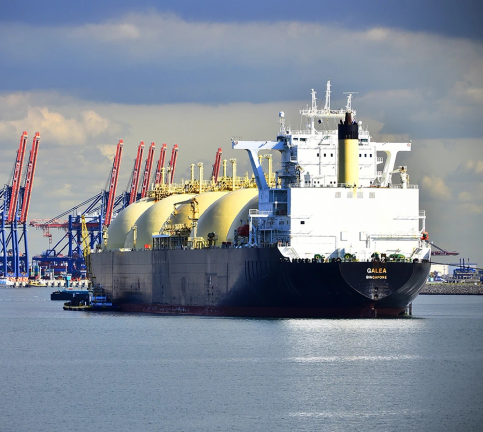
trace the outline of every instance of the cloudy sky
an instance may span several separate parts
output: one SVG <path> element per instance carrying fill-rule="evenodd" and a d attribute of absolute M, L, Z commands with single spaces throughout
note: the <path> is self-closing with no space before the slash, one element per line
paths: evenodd
<path fill-rule="evenodd" d="M 283 109 L 292 127 L 299 127 L 298 109 L 309 102 L 312 87 L 322 99 L 326 81 L 331 78 L 333 108 L 345 105 L 343 91 L 357 91 L 352 105 L 358 110 L 358 119 L 369 125 L 373 140 L 396 141 L 413 140 L 413 151 L 400 157 L 399 164 L 408 165 L 411 183 L 419 183 L 422 209 L 427 210 L 427 228 L 434 243 L 483 265 L 483 140 L 482 123 L 483 95 L 483 32 L 479 21 L 483 15 L 482 3 L 466 0 L 456 2 L 428 0 L 344 2 L 247 0 L 240 2 L 173 0 L 166 1 L 138 0 L 134 6 L 127 0 L 69 2 L 58 0 L 19 0 L 0 4 L 0 182 L 9 183 L 21 131 L 27 130 L 30 138 L 39 130 L 42 139 L 29 218 L 51 218 L 99 192 L 106 184 L 118 138 L 125 141 L 119 188 L 125 190 L 139 141 L 172 144 L 179 144 L 177 179 L 189 177 L 189 163 L 203 162 L 210 168 L 218 147 L 223 147 L 223 158 L 238 157 L 240 173 L 250 168 L 246 156 L 230 149 L 231 136 L 247 139 L 274 139 L 278 130 L 277 113 Z M 49 243 L 33 230 L 29 232 L 33 253 L 45 249 Z"/>

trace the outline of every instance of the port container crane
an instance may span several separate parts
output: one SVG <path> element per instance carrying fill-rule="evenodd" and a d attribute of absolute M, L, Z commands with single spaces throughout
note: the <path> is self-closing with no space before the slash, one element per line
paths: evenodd
<path fill-rule="evenodd" d="M 27 133 L 28 132 L 24 131 L 20 139 L 20 143 L 15 163 L 11 189 L 8 214 L 7 219 L 7 223 L 11 223 L 14 222 L 15 216 L 17 211 L 19 194 L 20 186 L 20 178 L 23 166 L 24 157 L 27 139 Z"/>
<path fill-rule="evenodd" d="M 131 204 L 136 201 L 141 166 L 144 149 L 144 143 L 145 142 L 141 141 L 138 147 L 137 155 L 135 161 L 131 179 L 129 191 L 129 198 L 128 203 Z"/>
<path fill-rule="evenodd" d="M 155 144 L 156 143 L 152 142 L 148 151 L 148 155 L 146 159 L 144 172 L 140 196 L 141 199 L 146 197 L 149 187 L 151 175 L 152 168 L 154 159 L 155 149 Z"/>
<path fill-rule="evenodd" d="M 172 184 L 174 180 L 175 171 L 177 159 L 178 151 L 178 145 L 174 144 L 172 151 L 171 157 L 168 168 L 168 171 L 166 175 L 166 183 L 168 184 Z"/>
<path fill-rule="evenodd" d="M 215 157 L 215 162 L 213 166 L 212 174 L 211 179 L 212 177 L 212 181 L 215 185 L 218 181 L 218 178 L 220 169 L 222 153 L 222 149 L 220 148 L 219 147 Z"/>
<path fill-rule="evenodd" d="M 118 180 L 121 161 L 123 148 L 123 140 L 121 139 L 118 143 L 112 169 L 110 178 L 109 193 L 106 209 L 105 217 L 103 225 L 107 228 L 110 224 L 112 219 L 113 210 L 116 197 L 116 192 Z"/>
<path fill-rule="evenodd" d="M 81 216 L 82 230 L 82 234 L 83 254 L 86 271 L 86 278 L 90 280 L 92 276 L 91 268 L 90 255 L 91 252 L 89 242 L 88 243 L 89 236 L 89 232 L 87 228 L 86 220 L 84 215 Z"/>
<path fill-rule="evenodd" d="M 64 270 L 78 278 L 85 264 L 83 256 L 83 244 L 86 237 L 82 232 L 82 218 L 88 231 L 89 243 L 91 250 L 97 244 L 101 244 L 105 233 L 112 220 L 113 213 L 116 208 L 123 200 L 123 195 L 115 197 L 123 149 L 123 141 L 119 140 L 108 183 L 109 189 L 105 190 L 49 220 L 32 220 L 29 225 L 43 230 L 44 236 L 49 238 L 49 248 L 40 255 L 33 258 L 34 261 L 59 271 Z M 49 230 L 53 228 L 65 230 L 64 236 L 51 248 L 52 236 Z M 68 215 L 68 220 L 63 218 Z"/>
<path fill-rule="evenodd" d="M 166 143 L 163 143 L 161 150 L 160 156 L 158 160 L 157 167 L 155 174 L 155 178 L 154 183 L 156 184 L 160 184 L 163 178 L 163 173 L 165 161 L 166 151 L 167 147 Z"/>
<path fill-rule="evenodd" d="M 25 224 L 27 220 L 34 177 L 39 146 L 40 140 L 40 134 L 38 131 L 33 138 L 32 148 L 29 155 L 29 161 L 27 166 L 27 170 L 25 178 L 24 188 L 21 211 L 20 216 L 20 223 Z"/>
<path fill-rule="evenodd" d="M 24 186 L 21 186 L 21 179 L 27 139 L 28 137 L 27 132 L 23 132 L 20 139 L 20 143 L 15 162 L 11 184 L 6 184 L 0 195 L 4 202 L 0 205 L 0 274 L 10 277 L 18 281 L 24 281 L 28 280 L 29 258 L 26 219 L 28 212 L 32 188 L 40 138 L 40 134 L 36 133 L 33 140 L 32 149 L 29 156 L 29 161 L 24 180 Z M 21 233 L 19 238 L 18 231 L 20 227 Z M 21 247 L 23 242 L 23 252 Z"/>

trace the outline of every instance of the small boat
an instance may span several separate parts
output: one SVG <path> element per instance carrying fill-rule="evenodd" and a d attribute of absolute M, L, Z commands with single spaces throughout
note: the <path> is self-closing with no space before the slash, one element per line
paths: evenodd
<path fill-rule="evenodd" d="M 91 306 L 87 303 L 89 302 L 82 301 L 78 302 L 67 301 L 69 302 L 65 302 L 63 306 L 63 310 L 68 310 L 83 311 L 90 310 Z"/>
<path fill-rule="evenodd" d="M 38 280 L 31 280 L 33 281 L 29 281 L 28 286 L 31 287 L 47 287 L 47 284 L 45 282 Z"/>

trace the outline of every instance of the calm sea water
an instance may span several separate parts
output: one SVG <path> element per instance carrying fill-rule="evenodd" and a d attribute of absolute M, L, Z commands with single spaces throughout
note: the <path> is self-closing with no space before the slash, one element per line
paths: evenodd
<path fill-rule="evenodd" d="M 245 319 L 106 314 L 62 311 L 62 302 L 49 301 L 51 290 L 44 288 L 0 289 L 0 431 L 188 431 L 409 431 L 480 431 L 483 427 L 483 296 L 421 296 L 413 303 L 414 318 L 349 320 L 345 319 Z"/>

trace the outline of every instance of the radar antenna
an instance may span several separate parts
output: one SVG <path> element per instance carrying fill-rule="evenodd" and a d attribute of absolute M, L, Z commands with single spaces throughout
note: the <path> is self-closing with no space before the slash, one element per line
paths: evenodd
<path fill-rule="evenodd" d="M 285 133 L 285 113 L 282 111 L 279 112 L 279 117 L 280 131 L 281 133 Z"/>
<path fill-rule="evenodd" d="M 331 89 L 330 78 L 327 82 L 326 90 L 325 95 L 325 102 L 324 111 L 330 111 L 330 96 L 331 92 L 330 87 Z"/>
<path fill-rule="evenodd" d="M 352 110 L 351 104 L 352 100 L 352 98 L 353 94 L 357 94 L 359 92 L 343 92 L 343 94 L 347 94 L 348 96 L 347 101 L 346 110 L 351 112 Z"/>

